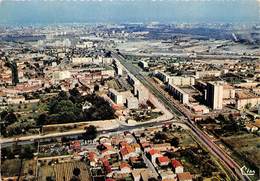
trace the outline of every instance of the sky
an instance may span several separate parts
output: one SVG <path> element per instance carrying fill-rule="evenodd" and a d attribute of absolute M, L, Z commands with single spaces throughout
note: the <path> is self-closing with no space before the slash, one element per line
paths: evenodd
<path fill-rule="evenodd" d="M 75 23 L 115 23 L 138 22 L 152 22 L 154 21 L 166 23 L 245 23 L 260 22 L 260 1 L 256 0 L 0 0 L 0 24 L 15 24 L 19 25 L 26 24 L 30 24 Z"/>

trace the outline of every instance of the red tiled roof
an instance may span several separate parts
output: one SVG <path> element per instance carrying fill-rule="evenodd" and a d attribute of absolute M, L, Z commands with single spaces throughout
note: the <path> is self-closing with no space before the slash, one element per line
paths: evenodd
<path fill-rule="evenodd" d="M 111 166 L 109 165 L 104 167 L 107 173 L 113 172 L 112 171 Z"/>
<path fill-rule="evenodd" d="M 126 148 L 122 148 L 120 151 L 123 156 L 128 154 L 127 149 Z"/>
<path fill-rule="evenodd" d="M 104 143 L 103 146 L 106 147 L 107 150 L 113 150 L 113 147 L 111 145 L 107 144 Z"/>
<path fill-rule="evenodd" d="M 123 147 L 120 151 L 123 156 L 128 154 L 134 152 L 134 149 L 130 146 L 125 146 L 127 147 Z"/>
<path fill-rule="evenodd" d="M 149 151 L 150 156 L 151 155 L 158 154 L 160 153 L 160 151 L 152 149 Z"/>
<path fill-rule="evenodd" d="M 96 153 L 94 152 L 89 152 L 88 155 L 89 160 L 93 160 L 96 156 Z"/>
<path fill-rule="evenodd" d="M 120 144 L 121 147 L 129 146 L 129 144 L 125 141 L 121 141 Z"/>
<path fill-rule="evenodd" d="M 185 181 L 188 180 L 192 180 L 192 174 L 191 176 L 190 172 L 185 172 L 181 173 L 178 173 L 177 176 L 179 181 L 183 181 L 181 180 Z"/>
<path fill-rule="evenodd" d="M 115 181 L 115 180 L 111 178 L 107 178 L 106 181 Z"/>
<path fill-rule="evenodd" d="M 172 160 L 171 162 L 173 167 L 176 168 L 180 166 L 182 166 L 182 164 L 177 160 Z"/>
<path fill-rule="evenodd" d="M 108 160 L 104 158 L 102 158 L 101 161 L 102 162 L 104 166 L 109 166 L 110 165 Z"/>
<path fill-rule="evenodd" d="M 120 169 L 127 168 L 125 167 L 130 168 L 129 164 L 125 162 L 122 162 L 120 165 Z"/>
<path fill-rule="evenodd" d="M 128 153 L 134 152 L 134 150 L 131 146 L 127 146 L 124 148 L 126 148 Z"/>
<path fill-rule="evenodd" d="M 144 142 L 140 144 L 143 146 L 141 147 L 145 148 L 150 146 L 150 143 L 148 142 Z"/>
<path fill-rule="evenodd" d="M 169 162 L 170 161 L 168 157 L 164 156 L 160 157 L 158 157 L 158 161 L 161 163 Z"/>
<path fill-rule="evenodd" d="M 130 161 L 132 162 L 136 162 L 134 161 L 138 160 L 138 157 L 130 157 Z"/>

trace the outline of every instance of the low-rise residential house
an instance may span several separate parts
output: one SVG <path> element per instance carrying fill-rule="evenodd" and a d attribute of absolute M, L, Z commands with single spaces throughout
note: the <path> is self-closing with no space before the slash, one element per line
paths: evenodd
<path fill-rule="evenodd" d="M 248 122 L 245 126 L 248 131 L 251 132 L 255 132 L 259 130 L 259 127 L 257 125 L 249 123 Z"/>
<path fill-rule="evenodd" d="M 107 178 L 106 181 L 116 181 L 116 180 L 111 178 Z"/>
<path fill-rule="evenodd" d="M 165 156 L 162 156 L 157 158 L 158 165 L 162 167 L 163 166 L 167 166 L 169 164 L 170 160 L 169 158 Z"/>
<path fill-rule="evenodd" d="M 113 174 L 113 178 L 116 180 L 126 180 L 127 177 L 128 179 L 131 175 L 128 173 L 124 173 L 116 172 Z"/>
<path fill-rule="evenodd" d="M 108 144 L 104 144 L 102 145 L 106 148 L 105 149 L 101 151 L 101 153 L 102 157 L 109 156 L 110 158 L 110 155 L 117 154 L 116 150 L 110 145 Z"/>
<path fill-rule="evenodd" d="M 88 155 L 88 159 L 90 162 L 90 166 L 95 167 L 97 165 L 98 159 L 98 158 L 95 152 L 89 152 Z"/>
<path fill-rule="evenodd" d="M 157 180 L 157 175 L 150 170 L 151 169 L 146 169 L 145 171 L 141 172 L 141 180 L 144 181 L 148 181 L 148 180 L 153 178 L 153 179 Z"/>
<path fill-rule="evenodd" d="M 146 142 L 141 142 L 141 146 L 144 152 L 148 152 L 151 148 L 151 144 L 149 142 L 145 141 Z"/>
<path fill-rule="evenodd" d="M 133 149 L 134 149 L 136 153 L 141 153 L 141 148 L 139 144 L 135 143 L 131 145 Z"/>
<path fill-rule="evenodd" d="M 125 162 L 122 162 L 120 165 L 121 174 L 122 173 L 131 173 L 131 168 L 129 164 Z"/>
<path fill-rule="evenodd" d="M 142 156 L 138 156 L 140 157 L 131 157 L 129 160 L 132 167 L 133 168 L 145 168 L 146 166 L 146 164 L 145 164 L 143 159 Z"/>
<path fill-rule="evenodd" d="M 162 181 L 177 181 L 177 179 L 165 178 L 166 179 L 162 179 Z"/>
<path fill-rule="evenodd" d="M 132 147 L 128 145 L 129 146 L 126 146 L 120 149 L 120 153 L 122 157 L 123 160 L 127 160 L 131 157 L 133 157 L 138 156 L 138 155 Z"/>
<path fill-rule="evenodd" d="M 173 181 L 177 180 L 177 178 L 176 174 L 175 174 L 171 171 L 167 170 L 169 171 L 164 171 L 160 173 L 161 179 L 162 180 L 175 180 Z"/>
<path fill-rule="evenodd" d="M 181 173 L 178 173 L 177 175 L 178 181 L 192 181 L 192 177 L 193 178 L 191 174 L 189 173 L 191 172 L 185 172 Z"/>
<path fill-rule="evenodd" d="M 106 158 L 102 158 L 101 161 L 106 172 L 107 173 L 111 173 L 112 171 L 112 170 L 111 166 L 109 162 Z"/>
<path fill-rule="evenodd" d="M 165 151 L 173 149 L 175 147 L 172 147 L 170 143 L 165 143 L 161 144 L 154 144 L 152 148 L 155 150 L 161 151 Z"/>
<path fill-rule="evenodd" d="M 184 168 L 183 167 L 181 163 L 177 160 L 175 160 L 175 159 L 171 161 L 172 167 L 176 174 L 179 173 L 183 173 Z"/>
<path fill-rule="evenodd" d="M 163 156 L 160 154 L 160 151 L 153 149 L 152 149 L 148 152 L 151 158 L 152 163 L 155 163 L 156 162 L 156 158 Z"/>
<path fill-rule="evenodd" d="M 140 175 L 141 171 L 137 170 L 133 170 L 132 173 L 133 181 L 140 181 L 141 177 L 141 173 Z"/>
<path fill-rule="evenodd" d="M 81 148 L 81 146 L 80 141 L 76 140 L 78 141 L 72 141 L 70 144 L 70 148 L 74 150 L 80 150 Z"/>

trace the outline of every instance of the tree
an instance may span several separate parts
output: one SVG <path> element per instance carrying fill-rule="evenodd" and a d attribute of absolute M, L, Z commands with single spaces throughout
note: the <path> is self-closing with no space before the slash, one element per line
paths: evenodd
<path fill-rule="evenodd" d="M 94 86 L 94 91 L 97 92 L 99 91 L 99 86 L 100 85 L 96 84 Z"/>
<path fill-rule="evenodd" d="M 75 86 L 73 89 L 69 90 L 70 96 L 76 97 L 80 97 L 81 95 L 77 88 Z"/>
<path fill-rule="evenodd" d="M 56 180 L 52 177 L 54 176 L 47 176 L 46 179 L 46 181 L 54 181 Z"/>
<path fill-rule="evenodd" d="M 50 93 L 51 91 L 51 89 L 47 87 L 43 90 L 47 93 Z"/>
<path fill-rule="evenodd" d="M 64 143 L 68 142 L 70 140 L 68 138 L 64 136 L 65 137 L 61 137 L 61 142 Z"/>
<path fill-rule="evenodd" d="M 26 145 L 23 149 L 23 150 L 21 154 L 21 158 L 26 159 L 32 159 L 33 157 L 34 150 L 32 146 L 30 145 Z"/>
<path fill-rule="evenodd" d="M 80 181 L 80 178 L 79 177 L 81 172 L 79 168 L 75 167 L 77 168 L 74 168 L 73 173 L 73 175 L 71 179 L 69 180 L 72 181 Z"/>
<path fill-rule="evenodd" d="M 220 114 L 217 118 L 220 122 L 226 123 L 227 121 L 226 117 L 224 115 Z"/>
<path fill-rule="evenodd" d="M 171 139 L 171 146 L 178 147 L 179 145 L 179 138 L 175 137 Z"/>
<path fill-rule="evenodd" d="M 43 113 L 43 114 L 40 115 L 36 121 L 36 124 L 39 126 L 41 126 L 45 124 L 47 120 L 47 115 Z"/>
<path fill-rule="evenodd" d="M 75 109 L 75 107 L 72 101 L 68 100 L 61 100 L 54 109 L 55 113 L 61 113 L 65 112 L 63 113 L 67 113 L 71 112 L 74 113 Z"/>
<path fill-rule="evenodd" d="M 69 180 L 72 181 L 81 181 L 80 178 L 73 175 L 71 179 Z"/>
<path fill-rule="evenodd" d="M 86 101 L 90 102 L 93 106 L 89 109 L 84 111 L 84 117 L 85 119 L 94 120 L 99 120 L 110 119 L 114 118 L 114 112 L 115 112 L 107 101 L 103 98 L 94 94 L 90 94 L 92 95 L 87 95 L 85 98 Z"/>
<path fill-rule="evenodd" d="M 82 98 L 80 93 L 77 88 L 77 87 L 72 88 L 74 89 L 69 90 L 70 95 L 69 99 L 74 103 L 81 103 L 82 102 Z"/>
<path fill-rule="evenodd" d="M 85 133 L 83 135 L 84 140 L 92 140 L 96 138 L 97 134 L 97 130 L 95 126 L 91 125 L 87 127 L 85 127 Z"/>
<path fill-rule="evenodd" d="M 246 109 L 250 109 L 252 105 L 251 103 L 247 103 L 245 106 Z"/>
<path fill-rule="evenodd" d="M 75 167 L 77 168 L 74 168 L 73 173 L 73 175 L 78 176 L 79 176 L 81 172 L 79 168 Z"/>
<path fill-rule="evenodd" d="M 66 92 L 64 91 L 60 91 L 57 97 L 58 102 L 59 101 L 64 100 L 68 100 L 68 96 Z"/>
<path fill-rule="evenodd" d="M 105 57 L 111 57 L 111 51 L 107 51 L 105 54 Z"/>
<path fill-rule="evenodd" d="M 2 119 L 3 121 L 8 114 L 8 112 L 4 110 L 4 112 L 3 110 L 0 114 L 1 121 Z"/>
<path fill-rule="evenodd" d="M 17 118 L 14 112 L 12 111 L 6 115 L 4 120 L 7 124 L 11 124 L 17 122 Z"/>
<path fill-rule="evenodd" d="M 168 139 L 167 135 L 163 132 L 157 132 L 154 137 L 155 140 L 167 140 Z"/>
<path fill-rule="evenodd" d="M 14 157 L 14 155 L 10 147 L 5 147 L 7 148 L 2 148 L 2 152 L 1 156 L 2 158 L 0 159 L 4 160 L 5 158 L 8 159 L 13 159 Z"/>

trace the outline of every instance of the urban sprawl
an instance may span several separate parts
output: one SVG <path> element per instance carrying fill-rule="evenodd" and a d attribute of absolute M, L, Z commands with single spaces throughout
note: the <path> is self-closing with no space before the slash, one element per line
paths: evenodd
<path fill-rule="evenodd" d="M 149 24 L 110 24 L 88 25 L 83 24 L 17 27 L 0 27 L 0 86 L 1 180 L 6 181 L 172 181 L 258 180 L 260 172 L 260 47 L 260 27 L 255 25 L 251 26 L 227 25 L 212 25 L 194 24 L 166 25 L 154 22 Z"/>

